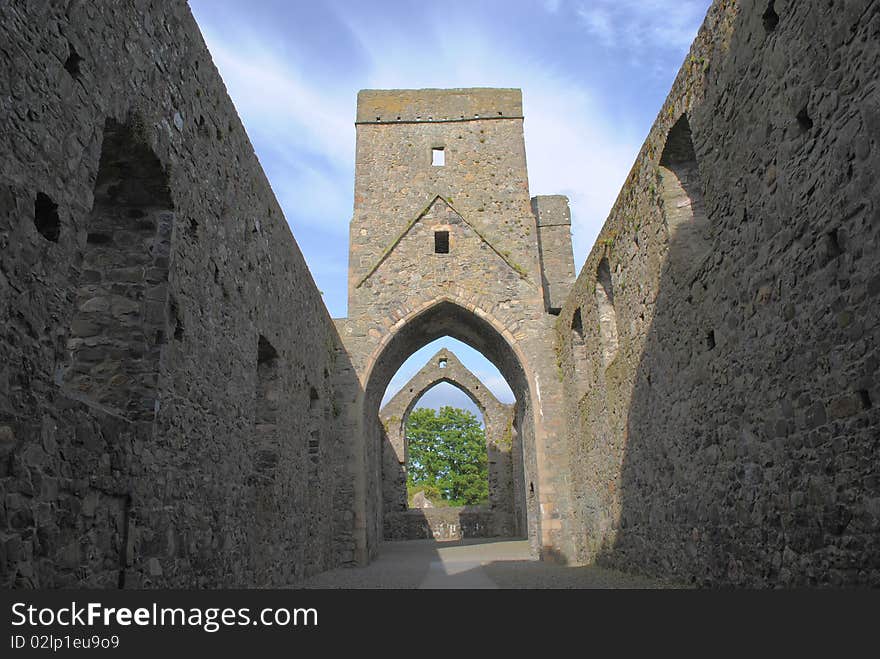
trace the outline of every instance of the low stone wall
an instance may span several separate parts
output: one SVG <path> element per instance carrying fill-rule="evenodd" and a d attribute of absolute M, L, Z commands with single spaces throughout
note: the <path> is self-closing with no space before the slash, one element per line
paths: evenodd
<path fill-rule="evenodd" d="M 514 535 L 514 522 L 512 514 L 494 511 L 486 508 L 466 506 L 465 507 L 434 508 L 387 513 L 384 517 L 384 536 L 386 540 L 398 540 L 433 539 L 441 541 L 468 538 L 509 537 Z"/>

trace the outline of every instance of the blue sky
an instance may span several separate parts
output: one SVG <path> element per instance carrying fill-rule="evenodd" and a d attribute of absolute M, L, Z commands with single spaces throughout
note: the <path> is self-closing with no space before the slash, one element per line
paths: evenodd
<path fill-rule="evenodd" d="M 710 0 L 337 0 L 304 2 L 285 0 L 188 0 L 213 57 L 332 316 L 346 316 L 348 225 L 352 213 L 356 94 L 361 88 L 516 87 L 523 89 L 526 144 L 531 194 L 565 194 L 571 199 L 575 263 L 579 271 L 648 132 L 710 4 Z M 407 381 L 441 345 L 449 346 L 502 400 L 513 400 L 499 373 L 480 354 L 446 338 L 419 351 L 402 368 L 389 387 L 389 395 Z M 458 404 L 447 386 L 426 393 L 422 405 Z"/>

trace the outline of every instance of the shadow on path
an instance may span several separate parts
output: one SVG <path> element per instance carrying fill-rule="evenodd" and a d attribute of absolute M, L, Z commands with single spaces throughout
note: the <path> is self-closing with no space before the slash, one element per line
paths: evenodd
<path fill-rule="evenodd" d="M 447 542 L 427 540 L 383 542 L 378 558 L 366 568 L 342 568 L 316 575 L 303 584 L 307 588 L 376 589 L 466 589 L 615 588 L 669 588 L 677 585 L 595 566 L 569 567 L 530 560 L 528 540 L 495 539 L 471 539 Z"/>

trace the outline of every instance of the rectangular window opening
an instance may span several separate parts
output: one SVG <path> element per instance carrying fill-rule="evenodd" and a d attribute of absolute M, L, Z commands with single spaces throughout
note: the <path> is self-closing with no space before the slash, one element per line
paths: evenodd
<path fill-rule="evenodd" d="M 445 149 L 442 147 L 436 147 L 432 149 L 432 166 L 445 166 Z"/>
<path fill-rule="evenodd" d="M 434 251 L 438 254 L 449 254 L 449 231 L 435 231 L 434 236 L 435 240 Z"/>

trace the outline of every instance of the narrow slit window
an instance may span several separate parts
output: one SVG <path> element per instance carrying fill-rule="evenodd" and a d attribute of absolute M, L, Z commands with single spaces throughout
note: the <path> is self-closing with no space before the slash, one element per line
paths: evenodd
<path fill-rule="evenodd" d="M 445 166 L 445 149 L 442 147 L 436 147 L 432 149 L 432 166 Z"/>
<path fill-rule="evenodd" d="M 449 231 L 435 231 L 434 236 L 434 251 L 438 254 L 449 254 Z"/>

